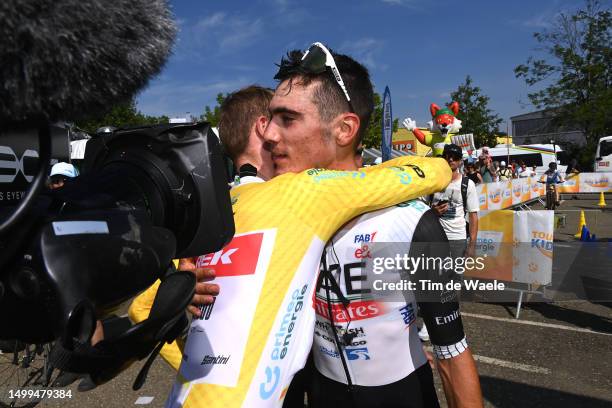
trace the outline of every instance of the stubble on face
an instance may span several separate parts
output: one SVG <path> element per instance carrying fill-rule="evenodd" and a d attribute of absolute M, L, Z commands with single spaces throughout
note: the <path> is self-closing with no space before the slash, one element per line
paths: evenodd
<path fill-rule="evenodd" d="M 275 176 L 289 172 L 298 172 L 315 167 L 326 167 L 333 161 L 334 153 L 333 135 L 328 124 L 323 123 L 320 117 L 318 109 L 313 100 L 313 92 L 318 83 L 312 82 L 305 86 L 297 80 L 291 81 L 287 80 L 278 85 L 270 105 L 271 120 L 264 136 L 270 149 L 275 169 Z"/>

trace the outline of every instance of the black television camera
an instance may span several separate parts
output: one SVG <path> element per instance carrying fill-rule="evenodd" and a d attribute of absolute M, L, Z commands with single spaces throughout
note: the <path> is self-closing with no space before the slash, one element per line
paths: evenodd
<path fill-rule="evenodd" d="M 0 338 L 14 338 L 33 343 L 47 342 L 59 338 L 64 349 L 69 351 L 88 343 L 98 319 L 108 311 L 146 288 L 160 278 L 164 279 L 158 295 L 165 308 L 157 311 L 157 323 L 146 321 L 113 338 L 104 339 L 114 347 L 122 346 L 121 359 L 112 362 L 112 366 L 132 354 L 131 359 L 142 358 L 150 353 L 159 340 L 172 340 L 186 325 L 184 310 L 193 295 L 194 279 L 192 273 L 168 273 L 173 258 L 194 256 L 218 250 L 230 240 L 234 231 L 225 167 L 218 140 L 207 123 L 163 125 L 120 130 L 91 139 L 87 146 L 82 175 L 58 190 L 44 191 L 32 202 L 31 208 L 20 221 L 0 236 Z M 34 183 L 23 165 L 4 168 L 12 183 L 0 183 L 0 190 L 14 192 L 13 186 L 27 177 Z M 25 147 L 12 149 L 22 164 L 25 151 L 36 152 L 37 146 Z M 16 205 L 0 207 L 2 221 L 15 211 Z M 109 378 L 110 372 L 102 373 L 104 364 L 96 364 L 100 382 Z M 89 367 L 71 366 L 76 372 Z M 5 132 L 0 141 L 9 139 Z M 39 166 L 48 169 L 43 161 Z"/>
<path fill-rule="evenodd" d="M 88 141 L 82 175 L 59 190 L 44 191 L 52 152 L 52 122 L 93 117 L 130 98 L 161 70 L 173 45 L 176 28 L 166 0 L 40 0 L 36 1 L 6 0 L 0 4 L 0 183 L 0 339 L 17 339 L 33 343 L 56 341 L 52 361 L 63 370 L 90 373 L 97 384 L 108 380 L 137 359 L 154 356 L 164 342 L 174 339 L 186 324 L 185 308 L 193 296 L 195 280 L 191 272 L 175 272 L 170 259 L 197 255 L 218 250 L 233 237 L 234 228 L 225 169 L 217 138 L 206 123 L 167 125 L 122 129 Z M 148 320 L 115 332 L 105 332 L 105 339 L 92 347 L 89 342 L 97 320 L 153 283 L 158 277 L 162 280 Z M 67 146 L 67 137 L 60 144 Z"/>

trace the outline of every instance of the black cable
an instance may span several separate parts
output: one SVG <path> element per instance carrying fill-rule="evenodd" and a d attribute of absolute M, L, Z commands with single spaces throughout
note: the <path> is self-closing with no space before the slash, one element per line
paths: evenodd
<path fill-rule="evenodd" d="M 327 269 L 326 253 L 324 250 L 321 261 L 323 266 L 323 271 L 326 282 L 326 290 L 327 304 L 330 322 L 334 339 L 343 367 L 347 381 L 347 384 L 349 392 L 352 396 L 353 385 L 351 377 L 349 372 L 348 365 L 345 358 L 335 325 L 334 321 L 332 308 L 331 303 L 331 299 L 329 289 L 331 282 L 330 278 L 331 272 Z"/>
<path fill-rule="evenodd" d="M 44 185 L 47 178 L 47 172 L 51 157 L 51 138 L 49 125 L 47 124 L 38 129 L 39 151 L 39 166 L 38 171 L 28 191 L 23 199 L 22 199 L 13 213 L 0 223 L 0 237 L 2 237 L 24 217 L 30 209 L 33 202 Z"/>

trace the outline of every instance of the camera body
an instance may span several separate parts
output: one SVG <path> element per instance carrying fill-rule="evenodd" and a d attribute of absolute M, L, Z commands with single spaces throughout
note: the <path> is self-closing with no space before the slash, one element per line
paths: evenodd
<path fill-rule="evenodd" d="M 207 123 L 162 125 L 124 129 L 94 138 L 88 142 L 81 176 L 58 190 L 46 191 L 38 196 L 24 220 L 0 238 L 0 338 L 39 343 L 59 338 L 68 345 L 73 338 L 86 343 L 95 327 L 95 321 L 123 302 L 131 298 L 171 271 L 171 259 L 178 257 L 195 256 L 218 250 L 232 239 L 234 227 L 226 173 L 218 139 Z M 33 181 L 27 176 L 33 173 L 22 157 L 11 173 L 12 183 L 3 183 L 3 191 L 19 191 L 20 183 Z M 12 205 L 0 207 L 0 216 L 6 216 L 12 209 Z"/>

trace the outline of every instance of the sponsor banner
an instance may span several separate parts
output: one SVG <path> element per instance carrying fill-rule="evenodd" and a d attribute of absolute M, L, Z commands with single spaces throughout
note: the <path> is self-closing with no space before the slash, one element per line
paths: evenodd
<path fill-rule="evenodd" d="M 612 191 L 612 173 L 580 173 L 579 188 L 580 192 L 605 192 Z"/>
<path fill-rule="evenodd" d="M 480 211 L 487 210 L 488 206 L 487 188 L 488 184 L 482 183 L 481 183 L 476 186 L 479 199 L 479 207 Z"/>
<path fill-rule="evenodd" d="M 387 85 L 384 92 L 382 105 L 383 105 L 382 121 L 381 125 L 382 135 L 381 147 L 382 155 L 382 162 L 389 160 L 391 157 L 391 146 L 392 142 L 393 122 L 392 116 L 391 97 L 389 89 Z"/>
<path fill-rule="evenodd" d="M 484 262 L 486 268 L 478 270 L 474 268 L 465 271 L 466 276 L 475 278 L 494 279 L 505 281 L 512 281 L 512 247 L 503 243 L 512 243 L 513 216 L 514 212 L 509 210 L 500 210 L 498 211 L 483 211 L 479 216 L 479 229 L 477 237 L 477 241 L 476 256 L 486 256 Z"/>
<path fill-rule="evenodd" d="M 492 183 L 487 183 L 487 210 L 498 210 L 502 209 L 502 193 L 503 183 L 497 182 Z"/>
<path fill-rule="evenodd" d="M 516 282 L 545 285 L 550 283 L 552 278 L 553 245 L 554 215 L 554 211 L 531 211 L 527 212 L 522 211 L 514 213 L 514 242 L 529 243 L 529 245 L 521 245 L 515 248 L 514 254 L 513 277 L 512 281 Z"/>
<path fill-rule="evenodd" d="M 580 178 L 580 174 L 576 174 L 574 175 L 570 175 L 570 177 L 567 177 L 565 182 L 556 186 L 560 193 L 578 193 L 580 190 L 580 184 L 579 182 Z"/>
<path fill-rule="evenodd" d="M 471 269 L 466 271 L 466 276 L 487 279 L 495 279 L 503 281 L 536 284 L 547 284 L 551 282 L 552 274 L 553 236 L 553 227 L 554 211 L 521 211 L 501 210 L 499 211 L 485 211 L 480 213 L 476 252 L 476 256 L 485 256 L 485 268 L 480 270 Z"/>
<path fill-rule="evenodd" d="M 525 202 L 530 200 L 531 198 L 531 189 L 530 178 L 523 178 L 522 181 L 522 195 L 521 202 Z"/>
<path fill-rule="evenodd" d="M 526 202 L 539 197 L 545 196 L 546 184 L 539 181 L 545 181 L 545 176 L 539 177 L 519 178 L 506 181 L 489 183 L 482 183 L 476 186 L 477 191 L 479 198 L 480 210 L 496 210 L 503 209 Z M 557 187 L 561 193 L 587 193 L 612 192 L 612 173 L 581 173 L 579 174 L 571 175 L 565 182 L 557 185 Z"/>
<path fill-rule="evenodd" d="M 512 182 L 511 180 L 505 180 L 507 181 L 502 181 L 500 182 L 501 186 L 502 196 L 501 208 L 507 208 L 511 206 L 512 206 L 513 201 L 512 197 L 513 195 Z"/>
<path fill-rule="evenodd" d="M 541 195 L 540 186 L 544 184 L 538 183 L 539 178 L 535 177 L 529 177 L 528 180 L 529 180 L 530 188 L 530 199 L 534 199 L 539 197 Z"/>
<path fill-rule="evenodd" d="M 522 203 L 523 201 L 523 186 L 527 180 L 518 178 L 519 179 L 512 179 L 511 183 L 512 189 L 512 205 L 516 205 Z"/>
<path fill-rule="evenodd" d="M 459 146 L 464 150 L 470 152 L 476 149 L 474 141 L 473 133 L 464 134 L 454 135 L 451 136 L 451 142 Z"/>

